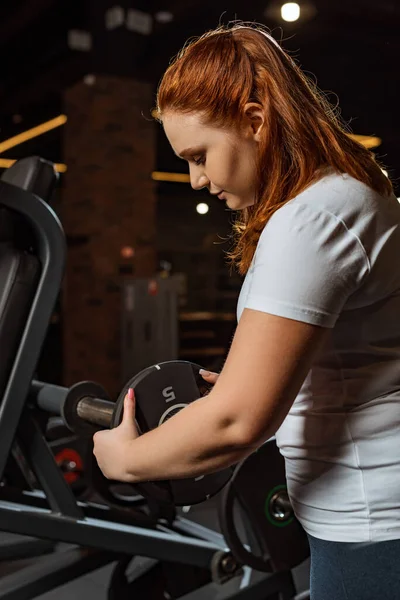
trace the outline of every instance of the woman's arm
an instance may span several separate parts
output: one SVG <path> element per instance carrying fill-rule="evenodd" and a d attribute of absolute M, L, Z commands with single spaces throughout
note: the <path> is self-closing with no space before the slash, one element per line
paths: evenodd
<path fill-rule="evenodd" d="M 210 394 L 187 407 L 159 427 L 129 442 L 124 453 L 126 459 L 123 479 L 132 482 L 147 480 L 168 479 L 199 476 L 222 469 L 243 459 L 277 431 L 288 412 L 314 360 L 330 333 L 330 329 L 324 328 L 250 309 L 245 309 L 239 323 L 225 364 L 216 384 Z"/>

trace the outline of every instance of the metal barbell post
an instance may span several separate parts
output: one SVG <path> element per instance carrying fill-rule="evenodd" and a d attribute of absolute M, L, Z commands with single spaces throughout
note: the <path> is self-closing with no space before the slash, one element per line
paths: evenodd
<path fill-rule="evenodd" d="M 286 490 L 280 490 L 271 497 L 270 504 L 270 508 L 272 516 L 278 521 L 285 521 L 293 516 L 293 509 Z"/>
<path fill-rule="evenodd" d="M 105 399 L 87 395 L 87 391 L 76 403 L 74 411 L 79 418 L 84 422 L 110 429 L 113 412 L 115 408 L 115 403 Z M 34 380 L 31 386 L 31 400 L 40 408 L 45 411 L 55 415 L 63 416 L 63 410 L 70 393 L 73 388 L 67 388 Z"/>
<path fill-rule="evenodd" d="M 83 397 L 78 403 L 76 409 L 77 415 L 84 421 L 106 428 L 110 428 L 113 412 L 115 407 L 114 403 L 103 399 L 90 397 Z"/>

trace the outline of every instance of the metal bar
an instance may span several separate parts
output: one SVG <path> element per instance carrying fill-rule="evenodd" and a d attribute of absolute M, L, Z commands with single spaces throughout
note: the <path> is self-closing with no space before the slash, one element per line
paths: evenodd
<path fill-rule="evenodd" d="M 34 380 L 31 385 L 29 399 L 32 404 L 49 413 L 56 415 L 62 415 L 62 408 L 69 391 L 67 388 Z M 110 428 L 112 415 L 115 408 L 115 403 L 101 398 L 83 397 L 78 403 L 76 409 L 77 415 L 85 421 L 104 427 Z"/>
<path fill-rule="evenodd" d="M 229 551 L 223 535 L 194 521 L 185 518 L 178 515 L 173 523 L 174 530 L 182 531 L 187 535 L 193 535 L 201 539 L 203 539 L 215 544 L 222 550 Z"/>
<path fill-rule="evenodd" d="M 0 560 L 11 560 L 42 556 L 46 554 L 54 552 L 55 548 L 55 543 L 52 541 L 10 534 L 11 535 L 6 535 L 3 533 L 0 539 Z"/>
<path fill-rule="evenodd" d="M 48 510 L 35 508 L 30 509 L 22 504 L 10 503 L 0 500 L 0 530 L 23 534 L 31 536 L 57 540 L 84 546 L 90 541 L 91 547 L 122 553 L 143 556 L 160 560 L 178 562 L 210 569 L 215 552 L 220 553 L 220 548 L 212 543 L 192 538 L 185 538 L 180 535 L 170 534 L 103 520 L 89 519 L 76 520 L 52 513 Z"/>
<path fill-rule="evenodd" d="M 76 411 L 78 416 L 85 421 L 104 427 L 110 428 L 112 416 L 115 409 L 115 403 L 113 402 L 98 398 L 88 397 L 84 397 L 77 403 Z"/>
<path fill-rule="evenodd" d="M 33 380 L 30 388 L 29 399 L 33 404 L 38 406 L 42 410 L 55 415 L 61 415 L 61 408 L 64 402 L 68 392 L 68 388 L 42 382 L 41 381 Z"/>
<path fill-rule="evenodd" d="M 53 454 L 38 425 L 29 411 L 23 415 L 18 432 L 18 442 L 28 463 L 35 474 L 44 492 L 52 510 L 76 519 L 84 517 L 84 513 L 78 506 L 74 495 L 70 487 L 64 478 L 56 462 Z"/>
<path fill-rule="evenodd" d="M 57 552 L 9 575 L 2 577 L 0 581 L 0 600 L 29 600 L 47 592 L 59 586 L 110 563 L 118 558 L 114 553 L 93 550 L 85 548 L 75 548 L 70 550 Z"/>
<path fill-rule="evenodd" d="M 105 504 L 99 504 L 92 502 L 86 502 L 78 501 L 77 504 L 85 514 L 85 518 L 110 521 L 137 527 L 143 527 L 149 529 L 156 529 L 160 528 L 155 519 L 139 509 L 133 508 L 112 508 Z M 39 508 L 42 509 L 48 509 L 48 505 L 45 494 L 41 490 L 23 491 L 14 489 L 8 486 L 0 488 L 0 499 L 8 502 L 26 506 L 29 509 Z M 164 527 L 164 531 L 168 530 L 171 533 L 171 529 Z"/>

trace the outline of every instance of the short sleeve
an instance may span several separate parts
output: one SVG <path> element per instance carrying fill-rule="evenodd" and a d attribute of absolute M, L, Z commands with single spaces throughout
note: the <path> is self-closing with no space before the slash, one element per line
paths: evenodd
<path fill-rule="evenodd" d="M 312 208 L 306 204 L 291 202 L 276 211 L 267 224 L 260 237 L 251 268 L 249 289 L 243 307 L 257 310 L 317 325 L 333 328 L 348 298 L 358 289 L 369 272 L 369 262 L 363 246 L 357 236 L 348 229 L 343 221 L 335 215 L 325 210 Z"/>

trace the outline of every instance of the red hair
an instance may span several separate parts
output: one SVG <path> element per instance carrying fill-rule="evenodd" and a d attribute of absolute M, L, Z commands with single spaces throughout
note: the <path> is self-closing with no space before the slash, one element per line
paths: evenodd
<path fill-rule="evenodd" d="M 261 232 L 274 212 L 322 176 L 325 168 L 331 167 L 338 173 L 347 173 L 383 195 L 392 193 L 392 183 L 383 173 L 371 152 L 349 136 L 344 125 L 327 100 L 312 81 L 307 78 L 293 60 L 278 44 L 262 26 L 236 24 L 231 27 L 221 26 L 188 43 L 171 63 L 160 82 L 157 98 L 157 118 L 162 122 L 162 114 L 168 111 L 188 113 L 201 112 L 205 123 L 219 127 L 236 127 L 241 121 L 246 103 L 253 102 L 260 104 L 264 109 L 266 120 L 260 145 L 257 172 L 257 195 L 255 204 L 238 212 L 234 228 L 234 248 L 227 255 L 243 276 L 248 270 Z"/>

